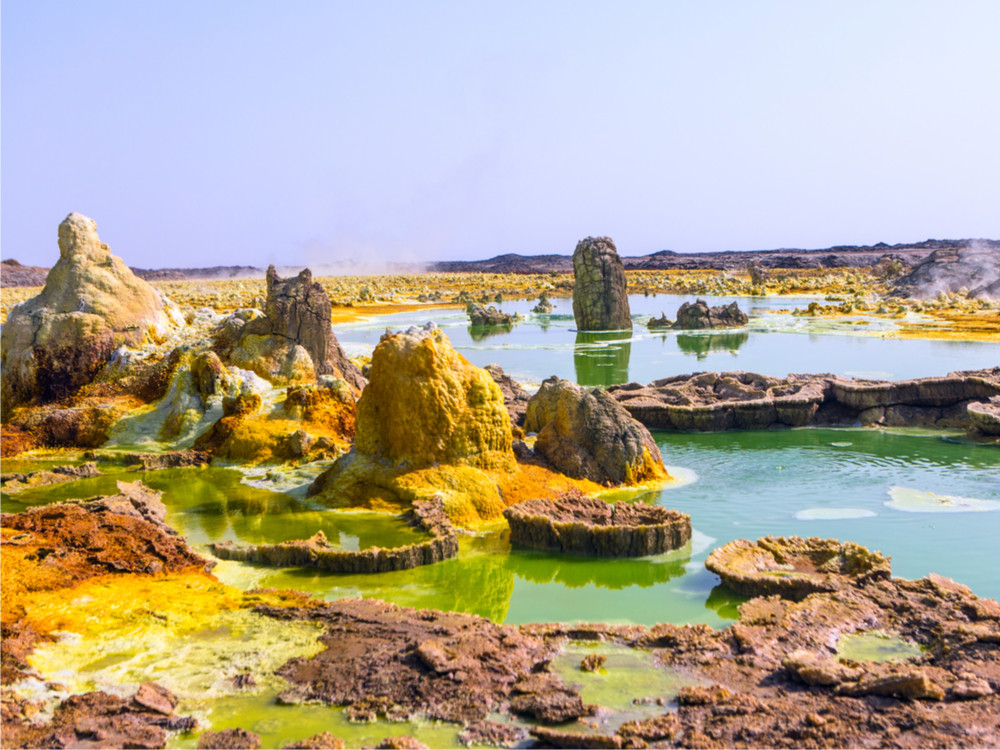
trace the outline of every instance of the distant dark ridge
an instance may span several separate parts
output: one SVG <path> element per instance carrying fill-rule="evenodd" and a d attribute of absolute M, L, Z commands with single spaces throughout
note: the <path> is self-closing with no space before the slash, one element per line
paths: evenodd
<path fill-rule="evenodd" d="M 935 250 L 949 248 L 979 247 L 1000 249 L 1000 241 L 982 239 L 937 240 L 931 239 L 922 242 L 891 245 L 882 242 L 872 246 L 840 246 L 811 250 L 791 248 L 771 250 L 710 252 L 706 253 L 682 253 L 666 250 L 642 256 L 622 257 L 626 270 L 742 270 L 751 262 L 766 268 L 814 268 L 869 267 L 875 265 L 884 258 L 897 259 L 909 266 L 917 264 Z M 550 255 L 527 256 L 511 253 L 480 261 L 453 261 L 432 263 L 428 267 L 428 271 L 443 272 L 517 273 L 572 272 L 572 255 Z"/>
<path fill-rule="evenodd" d="M 49 269 L 23 265 L 14 259 L 6 259 L 0 262 L 0 287 L 37 286 L 43 286 Z"/>
<path fill-rule="evenodd" d="M 180 268 L 152 269 L 130 268 L 134 274 L 147 281 L 240 279 L 245 278 L 263 278 L 265 270 L 250 266 L 216 266 L 207 268 Z"/>

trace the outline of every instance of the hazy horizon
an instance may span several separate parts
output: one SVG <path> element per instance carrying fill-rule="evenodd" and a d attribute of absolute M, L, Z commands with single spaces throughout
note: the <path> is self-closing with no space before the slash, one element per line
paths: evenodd
<path fill-rule="evenodd" d="M 102 239 L 131 266 L 147 268 L 403 262 L 483 259 L 503 254 L 568 254 L 585 235 L 610 235 L 625 257 L 669 250 L 693 252 L 911 243 L 936 239 L 1000 238 L 996 183 L 1000 154 L 995 124 L 1000 118 L 1000 3 L 891 0 L 819 2 L 608 3 L 296 2 L 133 3 L 120 0 L 7 0 L 0 8 L 2 100 L 0 237 L 2 257 L 44 267 L 56 262 L 56 226 L 72 210 L 95 219 Z"/>

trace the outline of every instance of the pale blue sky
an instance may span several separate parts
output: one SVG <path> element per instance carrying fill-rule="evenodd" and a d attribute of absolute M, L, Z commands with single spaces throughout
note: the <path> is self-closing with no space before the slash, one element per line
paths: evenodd
<path fill-rule="evenodd" d="M 57 259 L 56 226 L 72 210 L 94 217 L 104 240 L 131 265 L 147 267 L 475 258 L 505 253 L 569 253 L 584 235 L 610 234 L 622 254 L 805 247 L 963 237 L 1000 237 L 1000 1 L 637 2 L 212 1 L 4 0 L 2 7 L 2 255 L 47 266 Z"/>

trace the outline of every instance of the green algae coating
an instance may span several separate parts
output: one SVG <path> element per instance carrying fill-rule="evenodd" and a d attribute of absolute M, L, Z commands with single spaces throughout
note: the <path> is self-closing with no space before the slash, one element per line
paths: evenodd
<path fill-rule="evenodd" d="M 230 680 L 238 674 L 250 674 L 260 687 L 277 687 L 285 682 L 272 674 L 290 658 L 313 656 L 324 648 L 317 640 L 323 629 L 316 624 L 295 621 L 281 622 L 248 610 L 224 610 L 198 619 L 196 631 L 190 632 L 191 622 L 176 626 L 167 619 L 139 614 L 125 627 L 103 631 L 97 636 L 81 637 L 68 633 L 56 642 L 39 646 L 28 660 L 44 679 L 56 681 L 75 693 L 103 689 L 116 690 L 116 686 L 137 686 L 146 681 L 157 682 L 182 699 L 215 699 L 236 691 Z"/>
<path fill-rule="evenodd" d="M 893 636 L 880 631 L 863 631 L 842 636 L 837 643 L 837 652 L 840 657 L 856 661 L 881 662 L 903 662 L 923 654 L 924 648 L 917 644 L 907 641 L 897 636 Z"/>
<path fill-rule="evenodd" d="M 560 675 L 566 684 L 577 687 L 584 703 L 599 705 L 609 712 L 600 714 L 600 728 L 593 726 L 587 718 L 559 728 L 569 731 L 591 732 L 596 730 L 604 733 L 615 730 L 627 721 L 646 719 L 663 714 L 682 687 L 701 684 L 693 678 L 657 664 L 651 652 L 618 644 L 602 642 L 570 642 L 551 663 L 551 670 Z M 598 670 L 591 672 L 580 671 L 582 659 L 593 654 L 605 656 L 606 660 Z"/>
<path fill-rule="evenodd" d="M 400 722 L 381 720 L 368 723 L 351 722 L 341 708 L 322 704 L 283 705 L 276 702 L 277 690 L 271 689 L 251 694 L 228 695 L 212 700 L 181 700 L 176 713 L 196 716 L 200 725 L 197 732 L 174 735 L 168 738 L 167 748 L 195 748 L 202 730 L 209 729 L 216 731 L 232 728 L 241 728 L 259 734 L 264 748 L 278 748 L 322 732 L 328 732 L 342 739 L 348 748 L 373 747 L 386 737 L 402 735 L 411 735 L 430 747 L 447 748 L 461 747 L 458 738 L 461 728 L 454 724 L 416 719 Z"/>

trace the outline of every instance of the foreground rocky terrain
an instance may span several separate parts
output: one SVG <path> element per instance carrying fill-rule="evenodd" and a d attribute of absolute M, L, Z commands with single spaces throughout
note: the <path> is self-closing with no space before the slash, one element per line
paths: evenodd
<path fill-rule="evenodd" d="M 203 563 L 162 521 L 162 503 L 139 486 L 123 486 L 123 495 L 2 516 L 5 577 L 3 675 L 4 746 L 9 747 L 164 747 L 167 731 L 196 731 L 194 720 L 174 714 L 176 699 L 163 687 L 146 683 L 128 699 L 95 692 L 59 699 L 48 719 L 9 686 L 31 673 L 26 660 L 37 643 L 52 636 L 38 615 L 97 574 L 115 591 L 169 571 L 202 578 L 214 597 L 290 629 L 303 622 L 315 628 L 320 648 L 309 655 L 286 657 L 276 670 L 290 685 L 279 697 L 284 704 L 313 700 L 343 706 L 356 720 L 425 716 L 464 725 L 466 741 L 503 745 L 522 740 L 530 731 L 544 747 L 785 747 L 822 746 L 993 747 L 1000 739 L 1000 606 L 949 580 L 934 576 L 918 581 L 860 576 L 832 589 L 789 600 L 778 595 L 752 598 L 741 606 L 739 622 L 717 632 L 706 626 L 497 625 L 475 616 L 403 608 L 377 601 L 348 599 L 327 603 L 280 591 L 240 597 L 213 582 Z M 612 643 L 651 654 L 658 668 L 686 677 L 676 697 L 676 708 L 666 706 L 646 719 L 607 725 L 615 712 L 586 703 L 547 666 L 568 641 Z M 846 635 L 885 634 L 913 647 L 902 661 L 868 661 L 839 655 Z M 165 618 L 169 603 L 140 593 L 128 606 Z M 43 575 L 36 560 L 45 548 L 59 550 Z M 114 543 L 140 530 L 145 547 Z M 249 747 L 254 735 L 226 730 Z M 595 723 L 564 726 L 575 718 Z M 222 740 L 212 733 L 203 745 Z M 79 533 L 84 525 L 100 533 Z"/>

